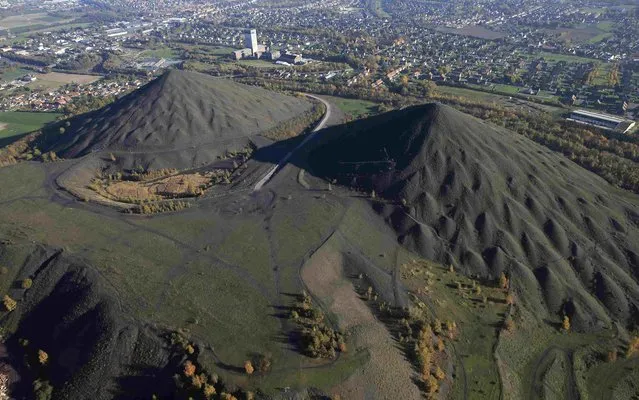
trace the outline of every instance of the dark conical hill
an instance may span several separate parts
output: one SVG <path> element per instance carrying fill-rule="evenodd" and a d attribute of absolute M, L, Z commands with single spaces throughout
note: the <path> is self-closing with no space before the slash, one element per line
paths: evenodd
<path fill-rule="evenodd" d="M 612 318 L 630 323 L 637 318 L 639 302 L 639 199 L 635 195 L 618 190 L 596 175 L 580 167 L 562 156 L 520 135 L 484 122 L 443 105 L 431 104 L 392 112 L 333 130 L 320 139 L 309 155 L 313 173 L 368 191 L 375 190 L 381 198 L 394 201 L 392 206 L 380 202 L 376 206 L 397 232 L 401 241 L 426 257 L 453 264 L 466 273 L 494 279 L 503 271 L 511 275 L 520 298 L 532 308 L 555 315 L 567 311 L 579 326 L 594 325 Z"/>
<path fill-rule="evenodd" d="M 293 118 L 310 107 L 310 103 L 300 99 L 194 72 L 171 70 L 138 90 L 101 109 L 71 119 L 64 135 L 54 134 L 47 135 L 43 148 L 56 151 L 60 155 L 67 158 L 82 156 L 93 151 L 112 150 L 143 151 L 162 150 L 180 150 L 217 142 L 237 139 L 257 134 L 283 121 Z"/>

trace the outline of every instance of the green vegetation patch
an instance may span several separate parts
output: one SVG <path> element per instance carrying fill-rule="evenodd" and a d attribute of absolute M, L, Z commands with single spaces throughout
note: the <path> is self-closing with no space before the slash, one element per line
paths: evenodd
<path fill-rule="evenodd" d="M 370 101 L 330 96 L 324 96 L 330 103 L 335 105 L 350 119 L 358 119 L 378 113 L 378 104 Z"/>
<path fill-rule="evenodd" d="M 499 332 L 504 325 L 505 316 L 508 309 L 507 300 L 507 292 L 495 285 L 483 284 L 438 264 L 423 260 L 414 260 L 408 252 L 403 251 L 399 259 L 402 264 L 400 271 L 402 280 L 409 288 L 413 302 L 418 309 L 424 310 L 439 322 L 439 325 L 449 326 L 453 323 L 457 326 L 450 339 L 445 341 L 445 346 L 455 352 L 454 363 L 463 369 L 455 375 L 451 398 L 463 398 L 466 390 L 470 399 L 500 399 L 501 390 L 499 371 L 494 358 L 494 352 Z"/>
<path fill-rule="evenodd" d="M 571 55 L 559 54 L 547 52 L 540 52 L 529 56 L 533 58 L 538 58 L 543 57 L 545 61 L 552 62 L 559 62 L 564 61 L 568 63 L 590 63 L 596 61 L 595 59 L 588 58 Z"/>
<path fill-rule="evenodd" d="M 0 144 L 8 144 L 4 139 L 16 136 L 41 129 L 45 125 L 55 120 L 62 115 L 57 113 L 35 112 L 17 112 L 7 111 L 5 112 L 0 112 Z"/>

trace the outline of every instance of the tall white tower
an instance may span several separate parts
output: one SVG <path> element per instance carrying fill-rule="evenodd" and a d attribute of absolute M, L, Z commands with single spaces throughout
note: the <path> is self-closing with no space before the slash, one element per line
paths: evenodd
<path fill-rule="evenodd" d="M 258 52 L 258 49 L 257 34 L 255 29 L 252 29 L 246 33 L 245 34 L 245 47 L 250 48 L 251 50 L 252 55 Z"/>

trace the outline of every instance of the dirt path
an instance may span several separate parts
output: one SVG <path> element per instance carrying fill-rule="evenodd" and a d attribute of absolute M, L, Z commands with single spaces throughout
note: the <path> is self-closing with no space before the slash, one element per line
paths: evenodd
<path fill-rule="evenodd" d="M 337 324 L 340 329 L 350 333 L 347 341 L 352 351 L 368 350 L 371 359 L 365 364 L 359 367 L 353 375 L 332 390 L 347 399 L 419 399 L 421 395 L 419 390 L 412 380 L 414 372 L 385 326 L 377 320 L 368 307 L 358 296 L 352 284 L 344 275 L 343 267 L 344 261 L 340 252 L 334 250 L 329 242 L 317 251 L 301 271 L 302 278 L 309 290 L 322 302 L 325 309 L 337 317 Z"/>
<path fill-rule="evenodd" d="M 533 400 L 543 398 L 542 394 L 545 384 L 544 375 L 554 359 L 559 356 L 564 355 L 569 362 L 568 364 L 570 368 L 567 378 L 568 378 L 568 400 L 579 400 L 580 398 L 579 392 L 577 387 L 575 374 L 573 365 L 573 351 L 554 346 L 550 346 L 544 351 L 537 360 L 534 367 L 533 372 L 530 377 L 529 395 L 530 400 Z"/>
<path fill-rule="evenodd" d="M 256 184 L 253 191 L 258 191 L 268 182 L 272 179 L 274 175 L 282 169 L 288 162 L 295 152 L 299 150 L 311 140 L 314 138 L 318 131 L 322 130 L 331 116 L 332 107 L 328 102 L 321 98 L 310 94 L 305 95 L 322 102 L 326 106 L 326 111 L 324 116 L 318 124 L 304 140 L 296 147 L 284 156 L 277 165 L 271 168 Z"/>

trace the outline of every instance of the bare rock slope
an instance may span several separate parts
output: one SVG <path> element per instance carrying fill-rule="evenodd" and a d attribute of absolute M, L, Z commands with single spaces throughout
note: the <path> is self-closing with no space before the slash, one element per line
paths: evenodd
<path fill-rule="evenodd" d="M 191 157 L 203 147 L 226 147 L 230 144 L 260 133 L 282 122 L 293 118 L 310 108 L 310 103 L 301 99 L 193 72 L 170 70 L 152 82 L 107 106 L 96 111 L 75 117 L 59 126 L 52 127 L 40 140 L 40 148 L 54 151 L 64 158 L 74 158 L 98 151 L 123 151 L 135 153 L 164 153 L 166 158 L 182 161 Z M 61 135 L 60 127 L 64 128 Z"/>
<path fill-rule="evenodd" d="M 613 319 L 630 325 L 637 323 L 639 300 L 639 199 L 635 195 L 618 190 L 596 175 L 526 138 L 439 104 L 431 104 L 397 111 L 336 128 L 322 136 L 308 155 L 313 173 L 377 194 L 376 208 L 396 230 L 399 240 L 425 257 L 452 264 L 468 274 L 495 279 L 503 272 L 509 275 L 519 298 L 541 318 L 566 314 L 571 315 L 575 327 L 585 329 L 606 325 Z"/>

